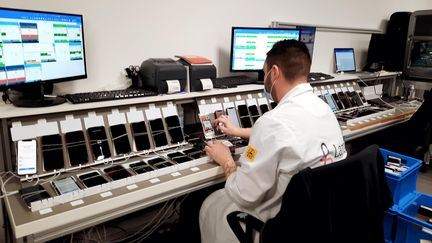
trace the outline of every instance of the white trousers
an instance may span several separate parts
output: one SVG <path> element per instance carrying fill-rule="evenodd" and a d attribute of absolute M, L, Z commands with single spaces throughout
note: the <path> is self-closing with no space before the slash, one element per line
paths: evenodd
<path fill-rule="evenodd" d="M 235 243 L 239 242 L 237 238 L 231 229 L 226 218 L 229 213 L 235 211 L 240 210 L 232 201 L 228 196 L 225 191 L 225 189 L 221 189 L 214 192 L 207 197 L 203 203 L 200 210 L 199 221 L 200 225 L 201 237 L 201 243 Z"/>

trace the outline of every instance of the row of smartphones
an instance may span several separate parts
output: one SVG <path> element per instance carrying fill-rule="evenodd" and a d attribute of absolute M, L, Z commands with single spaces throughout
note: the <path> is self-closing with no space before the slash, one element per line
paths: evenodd
<path fill-rule="evenodd" d="M 215 119 L 222 115 L 227 114 L 232 124 L 236 127 L 250 128 L 262 114 L 263 114 L 270 110 L 267 104 L 260 104 L 258 109 L 258 105 L 238 105 L 237 109 L 234 107 L 230 107 L 225 110 L 218 110 L 211 114 L 200 116 L 200 119 L 202 124 L 204 136 L 207 139 L 212 139 L 217 135 L 221 135 L 219 131 L 215 127 L 212 122 Z M 273 101 L 270 105 L 273 110 L 277 104 Z M 260 114 L 259 109 L 261 112 Z"/>
<path fill-rule="evenodd" d="M 367 102 L 361 91 L 339 91 L 341 92 L 333 93 L 334 94 L 329 93 L 318 95 L 321 99 L 329 105 L 333 112 L 334 111 L 338 111 L 350 108 L 356 107 L 360 107 L 367 103 Z"/>
<path fill-rule="evenodd" d="M 137 151 L 147 150 L 151 148 L 150 138 L 153 140 L 155 147 L 168 146 L 168 142 L 162 118 L 158 118 L 149 121 L 150 132 L 148 132 L 145 121 L 136 122 L 130 124 L 130 128 L 135 146 Z M 62 139 L 60 134 L 41 136 L 41 144 L 43 160 L 43 166 L 45 171 L 64 168 L 63 146 Z M 68 132 L 64 134 L 68 157 L 71 166 L 75 166 L 91 162 L 87 151 L 85 135 L 83 131 L 78 131 Z M 98 160 L 111 157 L 111 153 L 108 142 L 106 130 L 104 126 L 97 126 L 86 129 L 88 136 L 92 154 L 94 160 Z M 113 143 L 116 155 L 131 153 L 132 149 L 127 131 L 126 124 L 119 124 L 108 127 L 112 138 L 109 138 Z M 171 139 L 171 144 L 176 144 L 184 141 L 184 135 L 180 125 L 179 116 L 173 115 L 164 118 L 168 133 Z"/>
<path fill-rule="evenodd" d="M 167 167 L 197 159 L 202 157 L 202 151 L 195 148 L 191 148 L 180 152 L 175 152 L 167 154 L 166 157 L 155 157 L 146 161 L 131 162 L 127 167 L 120 165 L 114 165 L 105 169 L 97 170 L 77 175 L 76 178 L 71 176 L 56 180 L 51 181 L 51 185 L 59 196 L 61 195 L 103 184 L 113 181 L 123 179 L 135 175 L 142 174 Z M 37 201 L 49 198 L 51 197 L 46 189 L 42 185 L 37 185 L 23 188 L 19 190 L 21 197 L 26 204 L 26 205 L 30 207 L 31 203 Z"/>

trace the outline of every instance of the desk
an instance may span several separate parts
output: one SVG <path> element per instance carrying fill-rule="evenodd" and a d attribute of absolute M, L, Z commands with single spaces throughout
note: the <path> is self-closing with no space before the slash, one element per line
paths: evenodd
<path fill-rule="evenodd" d="M 18 194 L 12 195 L 5 198 L 6 209 L 9 216 L 12 230 L 16 239 L 39 242 L 48 240 L 83 229 L 164 201 L 220 182 L 224 180 L 223 171 L 213 163 L 201 163 L 180 168 L 176 168 L 180 175 L 165 174 L 153 177 L 158 179 L 157 183 L 151 183 L 149 178 L 144 179 L 130 178 L 124 185 L 103 191 L 110 191 L 112 195 L 102 199 L 100 192 L 80 199 L 82 203 L 73 207 L 69 202 L 51 207 L 51 211 L 38 211 L 32 212 L 26 208 Z M 1 165 L 2 169 L 12 171 L 15 163 L 13 148 L 14 144 L 11 140 L 10 128 L 14 122 L 20 122 L 24 125 L 33 123 L 42 118 L 51 121 L 59 121 L 72 114 L 78 117 L 86 116 L 91 111 L 99 113 L 105 117 L 114 108 L 124 112 L 133 106 L 142 109 L 153 103 L 175 102 L 175 104 L 194 103 L 201 99 L 211 100 L 214 96 L 220 100 L 229 97 L 235 97 L 239 95 L 245 97 L 253 96 L 257 97 L 262 93 L 263 85 L 245 85 L 230 89 L 217 89 L 209 91 L 138 98 L 92 103 L 76 104 L 78 105 L 64 104 L 58 106 L 39 108 L 17 108 L 11 105 L 0 105 L 0 124 L 1 129 L 0 152 L 5 163 Z M 405 121 L 410 117 L 415 110 L 414 106 L 413 109 L 400 109 L 390 116 L 360 126 L 342 127 L 343 134 L 346 141 L 374 132 Z M 314 82 L 311 86 L 334 84 L 340 82 L 355 82 L 359 80 L 356 75 L 335 76 L 335 79 Z M 388 74 L 386 75 L 368 77 L 369 80 L 389 80 L 389 82 L 395 82 L 397 74 Z M 7 184 L 7 191 L 17 190 L 20 186 L 19 180 L 14 180 Z M 127 185 L 137 185 L 133 190 L 127 189 Z M 388 89 L 393 90 L 395 84 L 391 83 Z"/>

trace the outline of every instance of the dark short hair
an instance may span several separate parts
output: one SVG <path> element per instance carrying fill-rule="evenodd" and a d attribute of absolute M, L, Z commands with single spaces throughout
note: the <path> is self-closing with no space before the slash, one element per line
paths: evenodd
<path fill-rule="evenodd" d="M 292 81 L 296 80 L 300 78 L 306 77 L 310 74 L 311 58 L 309 52 L 306 46 L 303 42 L 295 40 L 282 40 L 275 43 L 272 48 L 267 54 L 266 62 L 269 68 L 274 65 L 276 65 L 281 69 L 284 76 L 288 81 Z"/>

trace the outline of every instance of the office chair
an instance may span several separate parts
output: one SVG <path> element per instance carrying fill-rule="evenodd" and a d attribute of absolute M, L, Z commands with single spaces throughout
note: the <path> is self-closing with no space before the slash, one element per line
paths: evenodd
<path fill-rule="evenodd" d="M 380 147 L 382 147 L 398 153 L 419 159 L 423 161 L 422 170 L 425 170 L 425 163 L 429 163 L 429 145 L 431 144 L 432 132 L 432 89 L 424 93 L 424 100 L 422 104 L 407 122 L 387 131 L 385 135 L 381 136 L 384 140 L 379 142 Z"/>
<path fill-rule="evenodd" d="M 241 243 L 248 243 L 253 242 L 254 232 L 259 232 L 260 243 L 285 242 L 383 242 L 383 220 L 385 210 L 393 204 L 391 192 L 388 188 L 384 173 L 384 162 L 377 145 L 371 145 L 355 155 L 351 156 L 344 160 L 312 169 L 308 167 L 294 175 L 283 196 L 281 210 L 276 216 L 265 223 L 251 215 L 238 211 L 232 213 L 227 216 L 228 223 Z M 245 224 L 245 231 L 241 225 Z"/>

